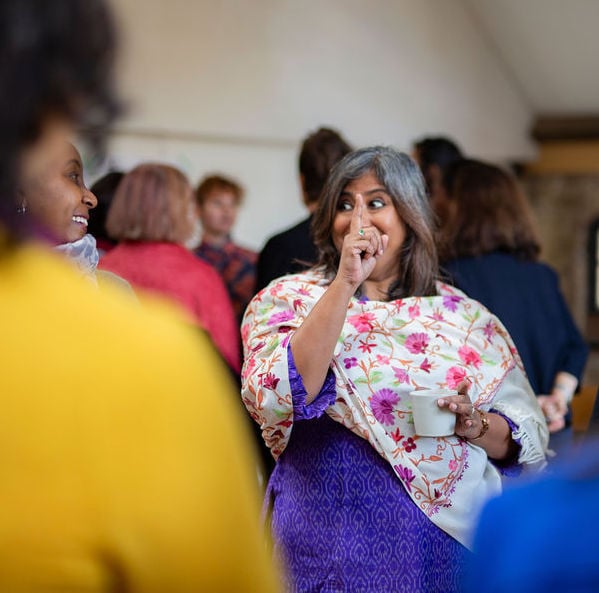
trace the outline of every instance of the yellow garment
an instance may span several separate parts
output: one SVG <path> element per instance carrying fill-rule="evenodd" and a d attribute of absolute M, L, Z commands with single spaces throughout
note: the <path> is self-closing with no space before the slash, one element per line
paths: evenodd
<path fill-rule="evenodd" d="M 277 588 L 264 540 L 259 530 L 259 504 L 256 490 L 255 463 L 236 402 L 239 397 L 212 346 L 175 320 L 175 315 L 156 307 L 144 308 L 108 289 L 100 292 L 80 278 L 55 256 L 27 246 L 12 253 L 0 253 L 0 330 L 2 337 L 0 373 L 0 591 L 137 592 L 271 592 Z"/>

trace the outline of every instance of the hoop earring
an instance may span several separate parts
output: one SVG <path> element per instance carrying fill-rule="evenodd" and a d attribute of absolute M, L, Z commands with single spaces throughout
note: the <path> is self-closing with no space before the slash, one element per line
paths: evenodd
<path fill-rule="evenodd" d="M 27 212 L 27 208 L 25 203 L 22 203 L 19 207 L 18 205 L 17 212 L 20 216 L 21 215 L 25 214 Z"/>

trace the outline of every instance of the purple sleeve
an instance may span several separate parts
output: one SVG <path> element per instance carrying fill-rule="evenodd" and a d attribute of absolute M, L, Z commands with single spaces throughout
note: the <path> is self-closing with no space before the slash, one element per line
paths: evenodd
<path fill-rule="evenodd" d="M 325 412 L 326 408 L 333 404 L 336 398 L 335 377 L 331 369 L 329 369 L 323 385 L 320 391 L 316 397 L 310 404 L 306 404 L 306 392 L 301 375 L 297 370 L 290 345 L 287 349 L 289 379 L 293 403 L 294 421 L 303 420 L 320 417 Z"/>
<path fill-rule="evenodd" d="M 490 460 L 502 474 L 508 477 L 516 477 L 520 475 L 522 471 L 522 466 L 518 462 L 519 452 L 521 447 L 521 443 L 519 439 L 513 439 L 518 446 L 518 451 L 512 456 L 506 459 L 498 461 L 499 460 Z M 502 413 L 492 408 L 490 412 L 498 415 L 505 419 L 508 424 L 510 431 L 513 434 L 517 430 L 518 426 L 509 418 Z"/>

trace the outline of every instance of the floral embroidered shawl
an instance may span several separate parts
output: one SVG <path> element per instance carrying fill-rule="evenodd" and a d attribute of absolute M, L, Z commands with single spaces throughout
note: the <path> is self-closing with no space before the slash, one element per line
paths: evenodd
<path fill-rule="evenodd" d="M 408 393 L 417 388 L 455 388 L 466 376 L 472 383 L 469 394 L 474 404 L 484 410 L 497 410 L 515 423 L 517 429 L 512 436 L 521 443 L 519 463 L 543 467 L 548 435 L 545 421 L 524 373 L 514 345 L 501 322 L 480 304 L 451 286 L 438 283 L 439 296 L 409 298 L 388 302 L 352 299 L 331 363 L 336 383 L 336 402 L 325 410 L 329 416 L 368 441 L 389 463 L 414 502 L 433 522 L 467 546 L 469 532 L 480 504 L 501 488 L 500 476 L 483 449 L 454 435 L 447 437 L 420 437 L 415 434 Z M 293 404 L 289 380 L 287 350 L 290 338 L 328 287 L 328 282 L 318 270 L 276 279 L 254 298 L 246 312 L 242 326 L 245 360 L 242 372 L 242 398 L 251 415 L 261 426 L 264 439 L 276 458 L 284 451 L 293 427 Z"/>

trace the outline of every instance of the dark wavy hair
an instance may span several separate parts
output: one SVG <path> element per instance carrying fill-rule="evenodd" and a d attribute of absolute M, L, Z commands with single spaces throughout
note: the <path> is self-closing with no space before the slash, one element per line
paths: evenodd
<path fill-rule="evenodd" d="M 313 221 L 313 234 L 319 253 L 318 265 L 324 266 L 326 275 L 331 279 L 337 272 L 340 256 L 333 242 L 332 229 L 341 193 L 351 181 L 371 172 L 385 188 L 406 228 L 406 236 L 397 265 L 397 280 L 390 288 L 388 298 L 392 300 L 412 296 L 437 295 L 436 284 L 439 274 L 437 252 L 434 236 L 433 215 L 425 189 L 423 177 L 418 166 L 409 156 L 390 147 L 377 146 L 357 150 L 346 156 L 332 169 L 321 196 L 320 202 Z"/>
<path fill-rule="evenodd" d="M 495 165 L 472 159 L 463 159 L 449 167 L 444 176 L 444 183 L 449 199 L 453 204 L 454 212 L 441 230 L 440 249 L 443 261 L 460 257 L 476 256 L 495 251 L 503 251 L 525 260 L 533 261 L 537 259 L 541 249 L 541 244 L 535 225 L 532 212 L 524 194 L 513 177 L 505 171 Z"/>
<path fill-rule="evenodd" d="M 124 172 L 120 171 L 110 171 L 94 182 L 89 190 L 97 197 L 97 204 L 90 216 L 88 232 L 98 240 L 110 243 L 115 243 L 108 235 L 106 228 L 106 221 L 108 213 L 116 191 L 120 182 L 124 176 Z"/>
<path fill-rule="evenodd" d="M 430 192 L 432 186 L 431 175 L 431 168 L 436 165 L 442 173 L 453 163 L 463 158 L 462 151 L 455 142 L 446 137 L 440 136 L 436 137 L 426 137 L 419 140 L 414 143 L 421 169 L 423 173 L 428 191 Z"/>
<path fill-rule="evenodd" d="M 306 198 L 306 202 L 310 204 L 318 202 L 322 190 L 332 167 L 346 155 L 351 152 L 352 148 L 338 132 L 332 129 L 323 127 L 311 134 L 303 141 L 299 157 L 299 171 L 303 179 L 303 188 Z"/>
<path fill-rule="evenodd" d="M 14 213 L 18 170 L 23 151 L 38 138 L 45 122 L 52 116 L 65 118 L 77 126 L 95 130 L 94 138 L 98 139 L 119 110 L 113 87 L 113 67 L 115 47 L 115 31 L 110 13 L 104 0 L 1 0 L 0 9 L 0 127 L 2 131 L 0 143 L 0 221 L 12 232 L 24 231 Z"/>

